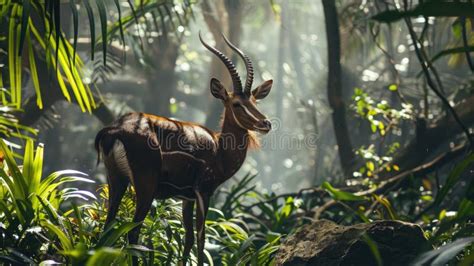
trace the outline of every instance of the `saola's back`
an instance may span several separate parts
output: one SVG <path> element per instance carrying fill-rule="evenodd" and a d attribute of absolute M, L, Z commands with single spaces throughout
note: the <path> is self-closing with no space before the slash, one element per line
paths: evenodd
<path fill-rule="evenodd" d="M 99 143 L 101 143 L 104 155 L 109 153 L 116 139 L 123 141 L 126 151 L 133 154 L 135 149 L 140 154 L 145 148 L 162 153 L 180 151 L 188 153 L 199 158 L 203 158 L 215 155 L 217 147 L 217 140 L 216 133 L 198 124 L 187 122 L 183 122 L 163 117 L 142 113 L 130 113 L 123 116 L 111 125 L 101 130 L 97 135 L 95 142 L 96 151 L 99 151 Z M 135 156 L 141 157 L 138 153 Z"/>

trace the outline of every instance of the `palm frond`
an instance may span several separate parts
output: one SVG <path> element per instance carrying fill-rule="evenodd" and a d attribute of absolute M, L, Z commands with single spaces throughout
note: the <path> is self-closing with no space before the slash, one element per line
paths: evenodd
<path fill-rule="evenodd" d="M 9 89 L 1 91 L 1 100 L 4 105 L 14 104 L 15 108 L 20 109 L 23 101 L 22 74 L 24 68 L 28 68 L 32 77 L 38 108 L 43 108 L 42 85 L 38 77 L 38 68 L 45 64 L 57 80 L 58 86 L 67 101 L 76 101 L 83 112 L 91 112 L 95 105 L 89 86 L 83 82 L 82 62 L 77 53 L 77 45 L 79 32 L 80 16 L 77 5 L 84 5 L 87 14 L 90 32 L 90 46 L 92 61 L 94 58 L 96 45 L 101 44 L 102 62 L 107 68 L 108 45 L 115 38 L 117 34 L 125 47 L 125 40 L 131 38 L 125 38 L 126 31 L 134 25 L 138 25 L 143 22 L 149 23 L 150 18 L 146 14 L 150 13 L 156 22 L 156 17 L 160 16 L 162 23 L 154 23 L 154 30 L 159 32 L 166 33 L 169 27 L 176 28 L 177 22 L 181 25 L 185 24 L 187 20 L 186 15 L 191 9 L 191 4 L 187 1 L 164 0 L 160 1 L 140 1 L 135 7 L 132 1 L 113 0 L 119 19 L 108 28 L 107 22 L 109 18 L 107 10 L 108 5 L 103 1 L 96 1 L 96 7 L 92 6 L 89 0 L 80 2 L 73 0 L 68 1 L 71 11 L 73 27 L 72 42 L 67 40 L 61 26 L 62 19 L 60 9 L 61 2 L 48 0 L 43 2 L 39 1 L 23 0 L 25 1 L 3 1 L 0 10 L 0 19 L 8 21 L 8 37 L 3 41 L 7 41 L 8 67 L 4 69 L 2 75 L 8 73 L 8 79 L 0 78 L 0 85 Z M 98 13 L 100 22 L 100 37 L 96 38 L 95 9 Z M 21 60 L 26 52 L 29 60 Z M 179 5 L 184 12 L 177 12 Z M 129 10 L 124 8 L 125 4 L 129 5 Z M 141 40 L 140 33 L 137 37 Z M 26 67 L 24 62 L 28 62 Z"/>

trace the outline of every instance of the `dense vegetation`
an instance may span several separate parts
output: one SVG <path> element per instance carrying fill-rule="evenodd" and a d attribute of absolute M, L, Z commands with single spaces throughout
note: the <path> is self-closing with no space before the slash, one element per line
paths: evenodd
<path fill-rule="evenodd" d="M 104 182 L 102 165 L 96 168 L 92 140 L 101 123 L 108 124 L 117 116 L 131 110 L 137 110 L 202 122 L 215 129 L 221 112 L 219 105 L 209 100 L 207 69 L 226 83 L 230 81 L 219 62 L 203 54 L 196 37 L 199 29 L 215 39 L 217 47 L 231 54 L 219 41 L 221 32 L 242 47 L 257 47 L 252 52 L 261 80 L 273 76 L 276 88 L 263 108 L 271 111 L 282 129 L 267 139 L 282 139 L 289 129 L 296 138 L 295 150 L 286 146 L 278 150 L 264 145 L 261 152 L 251 153 L 244 168 L 215 195 L 207 218 L 206 253 L 210 265 L 270 265 L 282 241 L 302 225 L 318 219 L 327 219 L 346 225 L 384 219 L 394 219 L 420 224 L 434 249 L 417 257 L 417 263 L 473 265 L 474 165 L 472 127 L 474 123 L 473 64 L 471 54 L 474 50 L 474 6 L 471 1 L 294 1 L 263 1 L 256 3 L 244 0 L 196 1 L 88 1 L 14 1 L 2 0 L 0 7 L 0 263 L 12 264 L 64 263 L 77 265 L 128 264 L 132 255 L 140 256 L 145 264 L 177 264 L 182 255 L 184 231 L 179 200 L 155 201 L 142 229 L 140 245 L 128 245 L 125 235 L 137 225 L 131 222 L 134 210 L 134 191 L 130 187 L 121 205 L 117 221 L 104 230 L 108 192 Z M 380 256 L 375 245 L 374 257 Z M 82 170 L 59 170 L 64 167 Z"/>

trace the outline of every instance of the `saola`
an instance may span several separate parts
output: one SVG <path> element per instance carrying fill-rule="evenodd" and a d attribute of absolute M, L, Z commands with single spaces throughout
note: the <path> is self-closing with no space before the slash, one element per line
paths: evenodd
<path fill-rule="evenodd" d="M 193 230 L 193 218 L 194 202 L 197 202 L 196 218 L 198 265 L 202 265 L 204 260 L 205 222 L 210 198 L 218 186 L 233 176 L 243 164 L 248 148 L 259 144 L 253 132 L 268 133 L 271 129 L 271 123 L 257 108 L 256 101 L 265 98 L 271 90 L 272 80 L 266 81 L 251 91 L 254 73 L 250 59 L 224 36 L 225 43 L 242 58 L 245 63 L 247 74 L 245 85 L 243 86 L 236 68 L 232 61 L 220 51 L 204 42 L 199 34 L 200 42 L 221 60 L 231 75 L 233 90 L 229 93 L 219 80 L 212 78 L 210 82 L 211 94 L 222 101 L 225 107 L 221 132 L 215 132 L 201 125 L 143 113 L 130 113 L 123 116 L 112 124 L 98 132 L 95 141 L 95 147 L 99 155 L 98 161 L 102 155 L 107 171 L 107 177 L 109 188 L 109 199 L 106 226 L 115 218 L 121 200 L 129 184 L 133 184 L 136 194 L 136 209 L 133 222 L 142 222 L 146 216 L 154 198 L 163 199 L 174 197 L 182 199 L 183 220 L 186 233 L 183 257 L 187 260 L 194 241 Z M 140 225 L 128 234 L 129 243 L 134 244 L 138 243 Z"/>

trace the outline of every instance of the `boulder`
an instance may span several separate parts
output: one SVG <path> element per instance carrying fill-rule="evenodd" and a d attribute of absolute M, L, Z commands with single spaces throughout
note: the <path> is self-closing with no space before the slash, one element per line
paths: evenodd
<path fill-rule="evenodd" d="M 399 221 L 378 221 L 348 226 L 343 226 L 327 220 L 319 220 L 301 227 L 284 241 L 276 255 L 275 260 L 276 265 L 377 265 L 376 257 L 370 247 L 376 245 L 384 266 L 391 265 L 406 265 L 414 259 L 421 252 L 429 248 L 428 242 L 424 235 L 422 230 L 418 225 Z"/>

